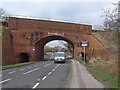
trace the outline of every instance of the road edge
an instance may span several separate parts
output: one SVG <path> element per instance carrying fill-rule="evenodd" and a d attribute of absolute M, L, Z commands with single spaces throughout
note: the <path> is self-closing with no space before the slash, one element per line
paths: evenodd
<path fill-rule="evenodd" d="M 72 58 L 71 60 L 70 63 L 71 61 L 69 68 L 70 66 L 69 71 L 69 73 L 67 78 L 66 87 L 64 88 L 69 88 L 70 86 L 70 84 L 72 76 Z"/>

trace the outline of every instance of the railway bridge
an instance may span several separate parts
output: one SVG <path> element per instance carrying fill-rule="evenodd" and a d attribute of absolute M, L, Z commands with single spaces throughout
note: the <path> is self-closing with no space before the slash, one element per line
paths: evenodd
<path fill-rule="evenodd" d="M 64 22 L 54 21 L 37 19 L 23 18 L 13 17 L 9 17 L 8 24 L 8 29 L 4 36 L 3 41 L 3 63 L 4 64 L 16 63 L 30 61 L 35 61 L 44 60 L 44 45 L 49 42 L 53 40 L 63 40 L 69 43 L 73 46 L 73 54 L 74 58 L 77 58 L 82 52 L 83 54 L 83 46 L 82 48 L 81 43 L 82 41 L 86 41 L 88 42 L 88 46 L 86 48 L 86 54 L 87 58 L 86 59 L 89 63 L 90 58 L 94 56 L 98 56 L 98 48 L 100 52 L 100 50 L 103 50 L 103 46 L 102 45 L 92 34 L 92 26 L 90 25 L 80 24 L 76 23 Z"/>

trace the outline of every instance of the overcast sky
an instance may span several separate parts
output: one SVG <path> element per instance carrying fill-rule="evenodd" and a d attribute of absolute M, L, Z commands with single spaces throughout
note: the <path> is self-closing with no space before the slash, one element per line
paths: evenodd
<path fill-rule="evenodd" d="M 103 15 L 103 11 L 100 9 L 109 8 L 113 8 L 113 7 L 112 3 L 114 2 L 115 3 L 119 1 L 120 0 L 102 0 L 104 1 L 96 0 L 0 0 L 0 8 L 2 8 L 8 12 L 9 14 L 18 15 L 28 16 L 39 17 L 43 19 L 57 20 L 64 21 L 74 22 L 86 24 L 95 25 L 103 25 L 104 18 L 99 17 L 102 15 Z"/>
<path fill-rule="evenodd" d="M 9 14 L 17 15 L 30 16 L 39 17 L 45 19 L 59 20 L 66 21 L 82 23 L 94 25 L 102 25 L 103 23 L 104 18 L 99 17 L 102 15 L 103 15 L 103 11 L 101 9 L 108 7 L 113 7 L 112 2 L 118 2 L 115 0 L 108 0 L 105 2 L 107 0 L 103 0 L 104 2 L 100 2 L 100 0 L 92 0 L 92 2 L 88 2 L 85 0 L 75 0 L 71 2 L 67 0 L 62 1 L 62 0 L 57 0 L 56 1 L 61 1 L 62 2 L 55 2 L 55 1 L 55 0 L 38 0 L 39 1 L 33 0 L 0 0 L 0 8 L 2 8 L 6 10 Z M 85 1 L 87 2 L 82 2 Z M 8 1 L 10 2 L 7 2 Z M 45 2 L 42 2 L 43 1 Z"/>

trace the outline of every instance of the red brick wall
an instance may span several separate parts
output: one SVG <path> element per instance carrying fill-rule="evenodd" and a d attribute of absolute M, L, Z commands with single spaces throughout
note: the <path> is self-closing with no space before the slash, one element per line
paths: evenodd
<path fill-rule="evenodd" d="M 23 19 L 18 18 L 10 18 L 9 21 L 8 31 L 4 37 L 3 42 L 4 45 L 3 50 L 3 64 L 18 63 L 19 63 L 19 58 L 17 57 L 20 53 L 24 52 L 28 54 L 30 58 L 30 61 L 35 60 L 36 60 L 36 55 L 40 56 L 41 57 L 44 55 L 40 53 L 36 53 L 36 51 L 33 51 L 33 48 L 36 48 L 38 51 L 41 50 L 43 51 L 44 50 L 39 47 L 36 46 L 41 46 L 45 44 L 45 43 L 49 41 L 57 38 L 58 39 L 62 39 L 68 42 L 69 42 L 74 45 L 74 57 L 77 57 L 82 51 L 83 53 L 83 47 L 80 46 L 80 42 L 85 40 L 89 42 L 89 46 L 87 47 L 86 48 L 87 56 L 90 57 L 96 56 L 96 58 L 99 54 L 100 49 L 101 51 L 101 57 L 105 57 L 104 56 L 102 52 L 104 48 L 98 41 L 95 37 L 91 35 L 92 29 L 93 28 L 89 25 L 80 24 L 68 23 L 52 21 L 42 20 Z M 57 33 L 58 34 L 63 34 L 61 35 L 50 35 L 47 33 L 53 33 L 53 34 Z M 50 36 L 54 36 L 50 39 L 48 39 L 46 38 Z M 42 42 L 42 44 L 37 44 L 37 42 Z M 11 35 L 13 36 L 12 40 L 11 42 L 11 38 L 10 34 Z M 59 38 L 55 37 L 58 36 L 59 36 Z M 91 53 L 92 51 L 92 55 Z"/>
<path fill-rule="evenodd" d="M 110 53 L 104 48 L 103 44 L 96 39 L 93 35 L 83 35 L 82 39 L 81 40 L 85 41 L 83 40 L 88 41 L 88 47 L 86 47 L 86 51 L 87 57 L 91 58 L 94 57 L 96 58 L 99 57 L 104 60 L 109 60 L 110 58 Z M 79 54 L 83 52 L 84 52 L 84 51 L 83 47 L 79 46 L 81 47 L 76 47 L 74 48 L 75 52 L 74 50 L 74 56 L 77 57 L 78 57 Z"/>
<path fill-rule="evenodd" d="M 52 21 L 44 20 L 37 20 L 29 19 L 15 18 L 11 18 L 10 16 L 9 21 L 9 29 L 12 30 L 41 30 L 39 29 L 44 30 L 51 30 L 60 31 L 75 32 L 79 33 L 78 32 L 82 33 L 91 34 L 92 30 L 90 29 L 92 29 L 91 25 L 87 25 L 81 24 L 70 23 L 66 22 L 67 23 L 63 22 Z"/>
<path fill-rule="evenodd" d="M 6 64 L 14 63 L 14 58 L 13 51 L 14 53 L 13 46 L 13 45 L 11 41 L 10 31 L 7 31 L 4 35 L 2 42 L 2 63 L 3 65 Z"/>

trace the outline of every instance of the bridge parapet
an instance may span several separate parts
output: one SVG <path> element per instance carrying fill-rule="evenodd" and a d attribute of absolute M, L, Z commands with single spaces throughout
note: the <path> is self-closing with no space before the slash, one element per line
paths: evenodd
<path fill-rule="evenodd" d="M 8 26 L 9 30 L 26 30 L 26 29 L 30 31 L 31 30 L 41 30 L 45 31 L 45 30 L 49 31 L 47 30 L 51 31 L 49 30 L 54 31 L 52 30 L 57 31 L 62 31 L 71 32 L 83 34 L 91 34 L 92 32 L 92 27 L 93 26 L 89 25 L 74 23 L 64 22 L 60 22 L 45 20 L 38 20 L 30 19 L 20 18 L 10 17 L 9 20 L 9 22 Z"/>

